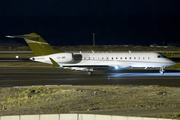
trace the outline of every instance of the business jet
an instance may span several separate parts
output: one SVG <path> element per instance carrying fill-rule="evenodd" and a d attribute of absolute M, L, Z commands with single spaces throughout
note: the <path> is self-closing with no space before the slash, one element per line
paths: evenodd
<path fill-rule="evenodd" d="M 87 76 L 88 75 L 92 75 L 92 74 L 96 69 L 101 68 L 113 68 L 118 70 L 128 68 L 134 68 L 138 67 L 142 68 L 156 68 L 154 67 L 160 68 L 159 72 L 161 73 L 159 74 L 164 74 L 165 71 L 164 68 L 170 66 L 177 64 L 161 54 L 157 53 L 146 53 L 134 53 L 130 52 L 124 53 L 65 53 L 58 51 L 54 49 L 39 35 L 35 33 L 30 33 L 30 34 L 11 36 L 7 36 L 5 37 L 14 38 L 24 38 L 27 43 L 34 53 L 36 57 L 33 57 L 29 58 L 33 61 L 34 61 L 51 64 L 56 67 L 69 68 L 73 70 L 79 70 L 86 71 Z"/>

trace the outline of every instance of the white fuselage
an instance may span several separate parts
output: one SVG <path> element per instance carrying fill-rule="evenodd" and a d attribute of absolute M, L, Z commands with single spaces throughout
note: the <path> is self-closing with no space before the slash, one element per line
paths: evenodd
<path fill-rule="evenodd" d="M 52 64 L 51 60 L 48 58 L 51 58 L 59 64 L 60 66 L 65 67 L 87 67 L 85 66 L 92 67 L 90 66 L 94 67 L 99 66 L 99 67 L 104 66 L 117 66 L 121 68 L 134 67 L 164 67 L 171 66 L 175 64 L 174 62 L 166 58 L 162 55 L 157 53 L 56 53 L 58 54 L 53 54 L 44 56 L 40 56 L 29 58 L 32 60 L 45 63 Z M 80 57 L 75 57 L 75 56 L 79 56 Z"/>

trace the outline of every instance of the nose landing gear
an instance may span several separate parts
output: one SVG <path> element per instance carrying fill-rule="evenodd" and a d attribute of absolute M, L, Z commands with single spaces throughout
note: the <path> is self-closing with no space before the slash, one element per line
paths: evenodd
<path fill-rule="evenodd" d="M 161 67 L 159 72 L 160 72 L 161 75 L 163 75 L 165 71 L 164 68 L 165 67 Z"/>

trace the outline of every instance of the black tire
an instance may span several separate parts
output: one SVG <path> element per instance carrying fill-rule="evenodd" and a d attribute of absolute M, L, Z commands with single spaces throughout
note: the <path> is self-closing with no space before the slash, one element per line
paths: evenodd
<path fill-rule="evenodd" d="M 160 71 L 160 74 L 163 75 L 164 73 L 164 71 Z"/>
<path fill-rule="evenodd" d="M 87 71 L 86 74 L 90 76 L 91 74 L 92 76 L 92 71 Z"/>

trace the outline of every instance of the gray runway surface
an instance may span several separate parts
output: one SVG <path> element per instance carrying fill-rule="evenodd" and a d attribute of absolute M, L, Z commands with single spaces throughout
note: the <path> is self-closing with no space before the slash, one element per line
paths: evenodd
<path fill-rule="evenodd" d="M 0 67 L 0 87 L 15 86 L 20 86 L 41 85 L 118 85 L 158 85 L 163 86 L 180 87 L 180 70 L 166 70 L 165 74 L 161 75 L 158 70 L 129 69 L 125 70 L 115 71 L 117 70 L 103 70 L 95 71 L 92 76 L 88 76 L 84 73 L 86 72 L 79 71 L 65 70 L 61 68 L 41 67 Z M 108 76 L 110 76 L 110 79 L 108 79 Z"/>

